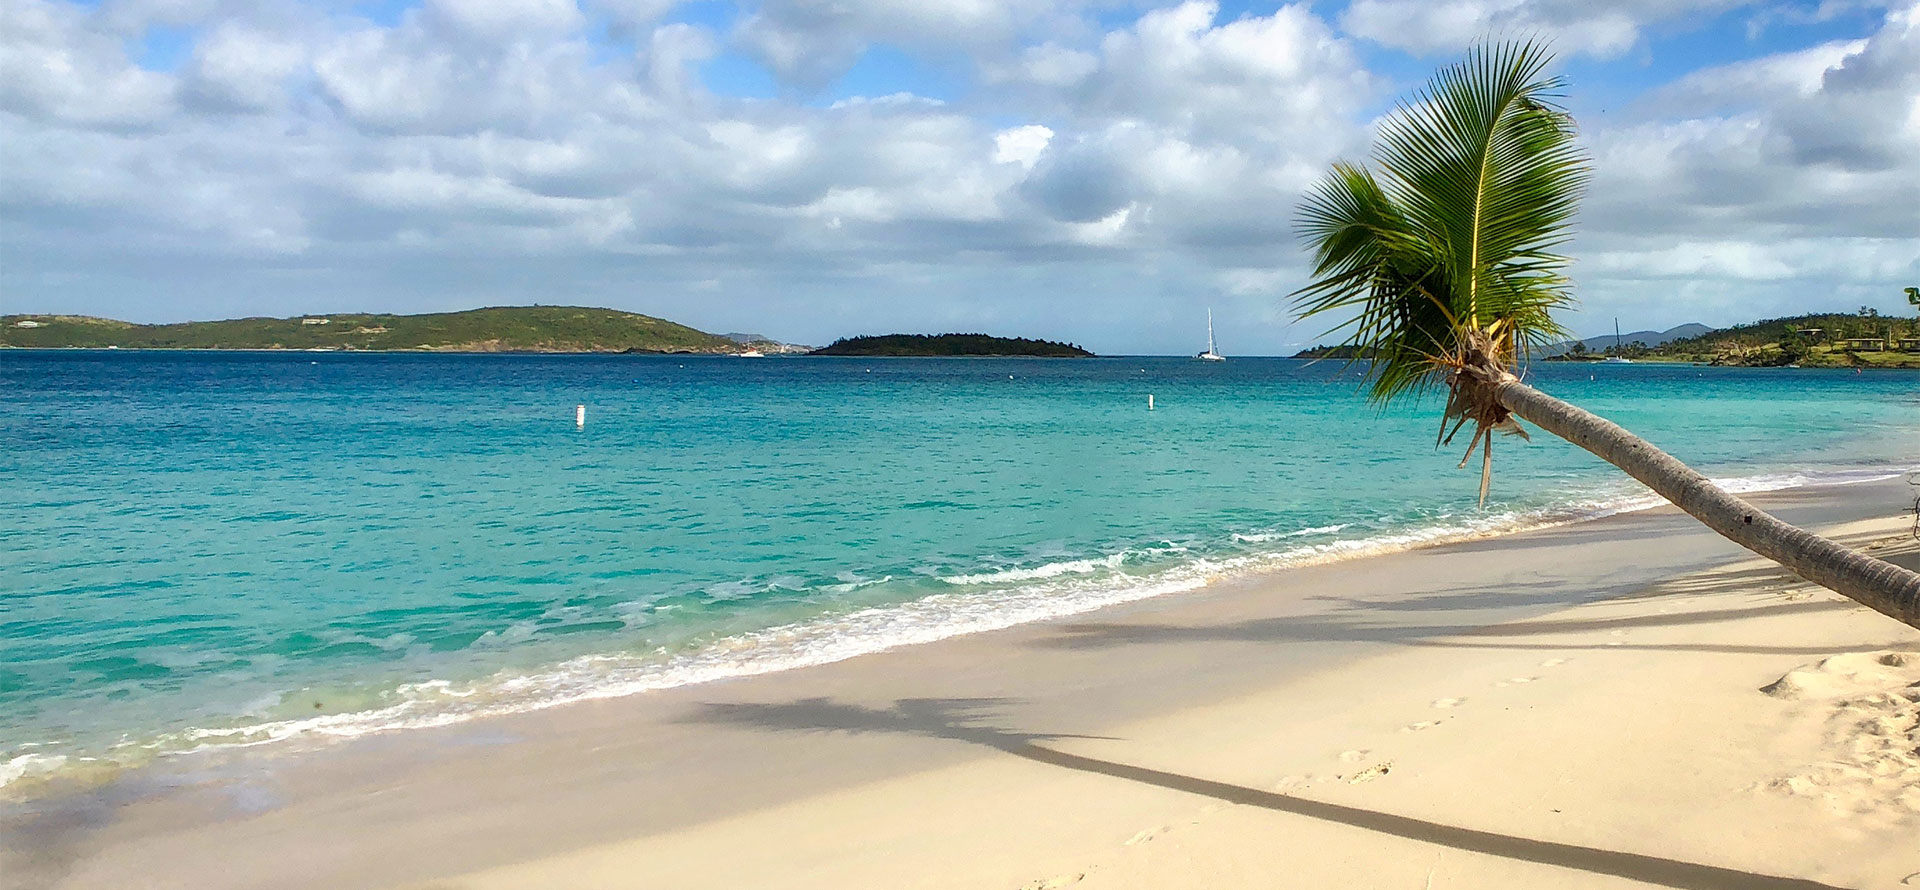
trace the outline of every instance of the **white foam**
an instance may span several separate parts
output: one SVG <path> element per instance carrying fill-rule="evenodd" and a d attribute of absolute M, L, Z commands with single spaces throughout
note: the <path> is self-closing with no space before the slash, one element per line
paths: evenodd
<path fill-rule="evenodd" d="M 962 589 L 1010 584 L 1000 589 L 962 590 L 731 636 L 679 657 L 608 654 L 579 656 L 534 674 L 502 675 L 469 685 L 434 679 L 395 688 L 395 704 L 368 710 L 273 721 L 235 727 L 195 728 L 139 746 L 145 750 L 177 753 L 219 746 L 253 746 L 294 739 L 343 739 L 396 730 L 445 726 L 481 718 L 834 662 L 891 649 L 1084 613 L 1113 605 L 1199 589 L 1218 579 L 1573 523 L 1665 504 L 1652 494 L 1621 494 L 1536 510 L 1484 514 L 1395 532 L 1211 559 L 1196 559 L 1142 573 L 1123 572 L 1130 557 L 1185 552 L 1177 546 L 1125 550 L 1104 556 L 939 579 Z M 1748 493 L 1808 485 L 1872 481 L 1901 475 L 1883 470 L 1779 473 L 1714 480 L 1729 491 Z M 58 770 L 68 763 L 63 755 L 31 753 L 17 756 L 0 766 L 0 786 Z M 1351 522 L 1281 533 L 1232 536 L 1244 544 L 1336 533 L 1352 526 Z M 885 582 L 884 578 L 849 582 L 845 588 Z"/>
<path fill-rule="evenodd" d="M 1234 540 L 1244 543 L 1264 543 L 1314 535 L 1334 533 L 1352 527 L 1350 522 L 1283 532 L 1266 532 L 1242 534 L 1238 533 L 1232 535 Z"/>
<path fill-rule="evenodd" d="M 1087 574 L 1103 569 L 1115 569 L 1120 567 L 1128 556 L 1135 552 L 1128 550 L 1100 557 L 1057 562 L 1029 568 L 1009 569 L 986 573 L 966 574 L 940 578 L 947 583 L 960 586 L 1002 584 L 1053 578 L 1068 574 Z"/>
<path fill-rule="evenodd" d="M 66 755 L 55 754 L 27 753 L 15 756 L 0 765 L 0 789 L 23 780 L 43 777 L 57 772 L 70 761 Z"/>

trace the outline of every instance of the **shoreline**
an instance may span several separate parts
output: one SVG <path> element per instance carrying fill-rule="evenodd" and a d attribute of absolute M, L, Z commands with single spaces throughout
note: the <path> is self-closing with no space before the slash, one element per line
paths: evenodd
<path fill-rule="evenodd" d="M 666 658 L 589 652 L 531 673 L 501 673 L 470 680 L 426 679 L 398 685 L 399 702 L 371 709 L 173 730 L 128 738 L 117 747 L 124 752 L 24 752 L 0 761 L 0 804 L 71 793 L 95 783 L 110 783 L 117 774 L 204 755 L 238 755 L 252 748 L 269 757 L 280 747 L 308 750 L 394 733 L 442 730 L 473 722 L 807 668 L 969 636 L 1065 619 L 1223 585 L 1257 585 L 1280 573 L 1471 542 L 1492 541 L 1662 508 L 1667 502 L 1649 493 L 1577 500 L 1556 506 L 1505 512 L 1233 556 L 1192 558 L 1139 575 L 1090 576 L 1100 563 L 1121 563 L 1132 550 L 1072 562 L 999 571 L 1016 580 L 1054 583 L 970 593 L 968 589 L 993 577 L 964 576 L 944 579 L 956 589 L 913 599 L 838 612 L 721 638 L 701 648 Z M 1915 470 L 1890 466 L 1843 471 L 1774 473 L 1714 480 L 1740 495 L 1888 481 Z M 1353 527 L 1347 524 L 1264 535 L 1233 535 L 1244 543 L 1280 541 Z"/>
<path fill-rule="evenodd" d="M 1670 509 L 1654 509 L 1561 527 L 1406 551 L 1216 584 L 1188 596 L 1166 597 L 788 671 L 482 720 L 445 729 L 367 738 L 329 749 L 271 757 L 209 758 L 16 818 L 5 827 L 61 850 L 65 887 L 112 886 L 114 876 L 147 875 L 152 886 L 249 886 L 271 878 L 287 886 L 400 886 L 475 870 L 550 859 L 611 844 L 656 843 L 779 813 L 813 811 L 824 798 L 859 800 L 875 783 L 916 782 L 1006 759 L 1004 751 L 968 738 L 984 725 L 1034 743 L 1079 746 L 1075 738 L 1136 738 L 1130 727 L 1314 682 L 1408 653 L 1454 652 L 1431 643 L 1628 594 L 1658 580 L 1738 560 L 1740 551 Z M 1792 521 L 1825 527 L 1898 511 L 1907 485 L 1885 481 L 1819 489 L 1792 489 L 1754 498 Z M 1236 722 L 1211 719 L 1186 729 L 1214 738 L 1235 735 Z M 826 725 L 795 734 L 782 720 L 823 719 Z M 1896 641 L 1911 631 L 1869 623 Z M 290 875 L 288 862 L 312 860 L 312 870 Z M 630 801 L 672 801 L 670 806 L 632 809 Z M 1357 719 L 1334 708 L 1313 719 Z M 319 853 L 356 850 L 352 863 Z"/>
<path fill-rule="evenodd" d="M 607 350 L 501 350 L 301 348 L 116 347 L 37 347 L 0 344 L 0 351 L 60 353 L 81 352 L 285 354 L 424 355 L 483 356 L 626 356 L 672 358 L 741 358 L 738 352 L 679 352 Z M 818 354 L 803 352 L 773 352 L 761 357 L 771 358 L 906 359 L 1100 359 L 1121 360 L 1144 359 L 1192 359 L 1187 355 L 1094 354 L 1085 356 L 983 355 L 892 355 Z M 1704 367 L 1739 370 L 1844 371 L 1920 371 L 1920 364 L 1877 364 L 1821 366 L 1815 367 L 1723 364 L 1677 359 L 1632 359 L 1631 364 L 1676 367 Z M 1293 355 L 1236 355 L 1229 358 L 1241 360 L 1283 360 L 1307 362 L 1343 362 L 1347 359 Z M 1553 360 L 1552 365 L 1597 365 L 1605 362 Z"/>

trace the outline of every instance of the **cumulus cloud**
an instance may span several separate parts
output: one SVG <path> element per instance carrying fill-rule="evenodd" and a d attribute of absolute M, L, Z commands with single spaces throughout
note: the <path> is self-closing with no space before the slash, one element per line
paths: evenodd
<path fill-rule="evenodd" d="M 1003 0 L 765 2 L 719 24 L 677 21 L 670 0 L 427 0 L 383 22 L 299 3 L 229 4 L 221 0 L 128 0 L 91 8 L 57 0 L 0 0 L 0 297 L 7 308 L 88 311 L 153 319 L 346 307 L 447 308 L 484 302 L 598 301 L 708 324 L 823 340 L 855 328 L 1012 325 L 1109 349 L 1188 349 L 1152 338 L 1190 322 L 1202 300 L 1264 333 L 1242 333 L 1246 345 L 1278 350 L 1289 343 L 1281 297 L 1304 277 L 1290 222 L 1300 194 L 1337 157 L 1361 157 L 1387 88 L 1341 32 L 1304 3 L 1235 17 L 1199 0 L 1095 17 L 1092 4 L 1049 9 Z M 1869 33 L 1682 76 L 1585 134 L 1598 169 L 1577 249 L 1582 293 L 1601 306 L 1644 307 L 1651 325 L 1684 293 L 1714 323 L 1751 317 L 1753 299 L 1821 286 L 1846 297 L 1920 271 L 1916 11 L 1906 6 Z M 967 85 L 938 99 L 887 89 L 823 100 L 816 92 L 877 43 L 910 51 Z M 732 97 L 702 79 L 707 60 L 746 51 L 796 92 L 781 100 Z M 142 60 L 135 49 L 157 24 L 179 29 L 189 42 L 176 65 Z M 1573 22 L 1580 6 L 1517 2 L 1450 7 L 1470 24 L 1490 8 Z M 1341 20 L 1352 31 L 1389 0 L 1368 0 Z M 1662 14 L 1629 6 L 1633 34 Z"/>
<path fill-rule="evenodd" d="M 1351 33 L 1390 46 L 1425 54 L 1454 51 L 1492 37 L 1546 35 L 1563 51 L 1606 58 L 1619 55 L 1635 47 L 1647 26 L 1678 19 L 1707 16 L 1749 4 L 1755 0 L 1620 0 L 1597 4 L 1584 0 L 1355 0 L 1340 17 L 1341 27 Z"/>
<path fill-rule="evenodd" d="M 180 89 L 189 102 L 212 109 L 251 112 L 269 111 L 279 106 L 290 98 L 288 80 L 303 70 L 308 61 L 307 48 L 299 42 L 234 23 L 222 23 L 196 44 L 190 65 Z"/>
<path fill-rule="evenodd" d="M 1043 125 L 1031 124 L 1006 129 L 995 135 L 994 162 L 999 163 L 1015 163 L 1030 169 L 1053 138 L 1053 131 Z"/>
<path fill-rule="evenodd" d="M 128 57 L 123 40 L 115 33 L 90 27 L 87 12 L 64 3 L 41 0 L 5 0 L 0 3 L 0 19 L 7 23 L 0 31 L 0 108 L 33 120 L 96 127 L 138 127 L 151 125 L 171 114 L 176 86 L 170 77 L 142 69 Z"/>
<path fill-rule="evenodd" d="M 1686 282 L 1697 310 L 1735 320 L 1758 304 L 1782 307 L 1846 304 L 1879 288 L 1876 304 L 1898 290 L 1896 283 L 1920 277 L 1920 150 L 1920 6 L 1889 11 L 1879 29 L 1863 40 L 1834 43 L 1694 73 L 1648 97 L 1650 118 L 1591 132 L 1597 170 L 1586 212 L 1582 274 L 1606 295 L 1668 294 Z"/>
<path fill-rule="evenodd" d="M 805 90 L 819 90 L 850 68 L 871 44 L 882 43 L 917 49 L 936 48 L 979 49 L 1012 39 L 1017 29 L 1043 17 L 1042 5 L 1012 0 L 920 0 L 905 3 L 894 0 L 765 0 L 744 22 L 735 34 L 739 43 L 786 82 Z"/>

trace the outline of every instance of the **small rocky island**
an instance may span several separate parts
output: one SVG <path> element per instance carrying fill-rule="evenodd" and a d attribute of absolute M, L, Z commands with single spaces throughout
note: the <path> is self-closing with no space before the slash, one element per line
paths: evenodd
<path fill-rule="evenodd" d="M 950 333 L 937 335 L 899 334 L 842 338 L 825 347 L 813 351 L 811 355 L 887 357 L 953 357 L 962 356 L 1088 358 L 1094 354 L 1073 344 L 1036 339 L 996 337 L 982 334 L 962 334 Z"/>

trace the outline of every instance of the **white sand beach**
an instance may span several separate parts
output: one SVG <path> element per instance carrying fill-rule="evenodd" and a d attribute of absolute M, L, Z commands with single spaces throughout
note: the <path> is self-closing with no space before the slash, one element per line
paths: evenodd
<path fill-rule="evenodd" d="M 776 674 L 370 739 L 299 754 L 252 755 L 129 780 L 105 791 L 7 817 L 3 884 L 11 888 L 947 888 L 1486 887 L 1901 888 L 1920 884 L 1920 634 L 1754 560 L 1665 508 L 1514 535 L 1224 581 L 1203 591 Z M 1784 516 L 1913 566 L 1920 551 L 1900 510 L 1907 486 L 1892 481 L 1780 492 L 1755 499 Z"/>

